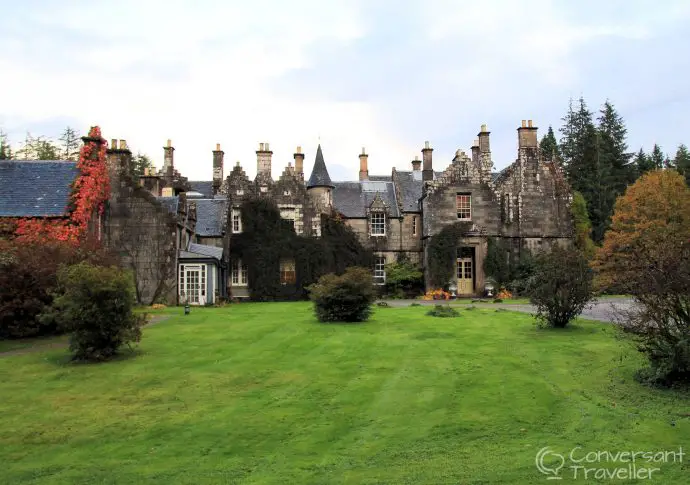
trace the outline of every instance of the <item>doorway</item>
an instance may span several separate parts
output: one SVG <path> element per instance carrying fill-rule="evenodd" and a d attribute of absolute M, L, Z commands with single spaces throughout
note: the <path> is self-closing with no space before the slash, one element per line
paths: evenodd
<path fill-rule="evenodd" d="M 457 292 L 458 296 L 465 295 L 470 295 L 474 294 L 474 278 L 475 270 L 474 266 L 475 258 L 475 247 L 462 247 L 458 249 L 456 263 L 457 287 L 458 287 Z"/>

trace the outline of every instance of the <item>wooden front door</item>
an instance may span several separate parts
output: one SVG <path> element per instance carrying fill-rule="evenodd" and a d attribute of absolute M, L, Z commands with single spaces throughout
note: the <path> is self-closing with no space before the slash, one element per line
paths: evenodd
<path fill-rule="evenodd" d="M 470 295 L 474 293 L 472 258 L 457 258 L 456 266 L 458 285 L 457 295 Z"/>

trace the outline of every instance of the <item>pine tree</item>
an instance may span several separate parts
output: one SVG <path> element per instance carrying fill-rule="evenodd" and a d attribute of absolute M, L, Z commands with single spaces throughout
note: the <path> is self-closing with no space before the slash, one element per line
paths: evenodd
<path fill-rule="evenodd" d="M 633 162 L 636 167 L 638 177 L 649 171 L 653 170 L 655 168 L 651 159 L 641 148 L 635 157 Z"/>
<path fill-rule="evenodd" d="M 145 169 L 149 168 L 153 168 L 153 164 L 150 158 L 146 155 L 141 153 L 137 153 L 136 157 L 133 157 L 131 170 L 133 178 L 138 178 L 144 175 Z"/>
<path fill-rule="evenodd" d="M 690 153 L 685 145 L 681 144 L 678 148 L 675 155 L 673 163 L 677 171 L 682 174 L 685 178 L 687 185 L 690 186 Z"/>
<path fill-rule="evenodd" d="M 8 160 L 12 159 L 12 152 L 11 147 L 8 140 L 7 134 L 0 130 L 0 160 Z"/>
<path fill-rule="evenodd" d="M 600 115 L 598 119 L 598 128 L 601 144 L 601 156 L 605 163 L 611 167 L 611 185 L 617 196 L 623 193 L 628 185 L 634 181 L 635 177 L 634 166 L 630 164 L 632 156 L 628 151 L 628 147 L 626 139 L 627 131 L 623 120 L 611 102 L 607 100 L 600 111 Z"/>
<path fill-rule="evenodd" d="M 650 156 L 651 164 L 654 169 L 662 169 L 664 166 L 664 161 L 666 157 L 661 148 L 658 144 L 655 144 Z"/>
<path fill-rule="evenodd" d="M 59 160 L 61 155 L 59 147 L 50 140 L 42 136 L 33 137 L 30 133 L 27 133 L 23 146 L 18 153 L 22 160 Z"/>
<path fill-rule="evenodd" d="M 558 143 L 551 125 L 549 125 L 547 134 L 543 136 L 539 146 L 542 158 L 545 160 L 551 160 L 554 155 L 559 158 L 559 150 Z"/>
<path fill-rule="evenodd" d="M 75 130 L 68 126 L 63 132 L 60 138 L 61 144 L 61 150 L 63 160 L 77 161 L 80 149 L 80 140 L 79 133 Z"/>
<path fill-rule="evenodd" d="M 587 204 L 587 210 L 592 221 L 594 241 L 600 241 L 607 226 L 610 215 L 611 198 L 616 199 L 610 186 L 611 171 L 608 159 L 601 156 L 602 149 L 599 133 L 592 121 L 592 114 L 588 109 L 583 98 L 579 98 L 577 110 L 570 99 L 567 115 L 563 118 L 564 124 L 560 130 L 562 134 L 560 150 L 566 174 L 573 190 L 581 193 Z"/>

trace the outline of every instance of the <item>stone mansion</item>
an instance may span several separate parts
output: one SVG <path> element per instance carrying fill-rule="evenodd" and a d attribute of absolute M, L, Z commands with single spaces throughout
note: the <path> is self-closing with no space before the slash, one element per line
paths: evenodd
<path fill-rule="evenodd" d="M 211 180 L 190 181 L 175 168 L 174 147 L 169 139 L 164 149 L 164 166 L 158 171 L 147 171 L 136 181 L 131 176 L 132 155 L 125 141 L 112 140 L 106 154 L 113 188 L 105 221 L 105 240 L 137 269 L 138 293 L 143 301 L 153 298 L 196 304 L 212 303 L 216 297 L 248 297 L 248 266 L 228 258 L 234 235 L 242 232 L 241 204 L 249 197 L 268 197 L 275 202 L 283 218 L 292 222 L 295 232 L 305 237 L 319 237 L 321 215 L 336 210 L 375 256 L 373 277 L 376 283 L 385 283 L 387 265 L 403 254 L 424 268 L 428 241 L 444 227 L 462 220 L 472 227 L 458 242 L 457 259 L 453 262 L 459 295 L 482 295 L 485 282 L 483 264 L 490 236 L 504 239 L 507 259 L 527 250 L 571 239 L 573 230 L 570 208 L 571 192 L 557 159 L 542 159 L 538 145 L 537 129 L 529 119 L 517 129 L 518 149 L 516 160 L 500 172 L 494 171 L 489 132 L 483 124 L 469 152 L 458 149 L 450 160 L 435 164 L 431 144 L 425 141 L 420 157 L 413 158 L 409 170 L 393 170 L 387 175 L 370 174 L 365 149 L 359 155 L 359 175 L 356 181 L 333 181 L 329 175 L 327 158 L 321 146 L 317 147 L 314 166 L 308 177 L 303 171 L 305 155 L 299 146 L 277 180 L 272 179 L 272 153 L 268 143 L 260 143 L 256 152 L 257 174 L 252 181 L 238 162 L 224 179 L 224 153 L 218 144 L 212 153 Z M 280 269 L 281 283 L 289 284 L 295 280 L 295 261 L 283 260 Z M 167 282 L 161 296 L 161 278 Z"/>

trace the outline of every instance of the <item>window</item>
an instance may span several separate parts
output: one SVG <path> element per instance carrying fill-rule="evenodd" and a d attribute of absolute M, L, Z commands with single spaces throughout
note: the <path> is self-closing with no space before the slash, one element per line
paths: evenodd
<path fill-rule="evenodd" d="M 236 191 L 236 195 L 242 195 L 244 194 L 244 190 L 242 189 L 237 189 Z"/>
<path fill-rule="evenodd" d="M 371 235 L 380 236 L 385 236 L 385 213 L 375 212 L 371 214 Z"/>
<path fill-rule="evenodd" d="M 237 286 L 246 286 L 248 283 L 248 269 L 246 264 L 243 264 L 241 260 L 236 260 L 232 262 L 231 271 L 231 279 L 232 285 Z"/>
<path fill-rule="evenodd" d="M 201 289 L 201 294 L 205 302 L 206 290 L 206 265 L 202 265 L 201 268 L 201 284 L 200 291 Z"/>
<path fill-rule="evenodd" d="M 457 214 L 458 219 L 463 220 L 471 220 L 471 195 L 467 194 L 457 194 L 456 198 Z"/>
<path fill-rule="evenodd" d="M 314 217 L 312 220 L 312 235 L 317 238 L 321 236 L 321 224 L 320 217 Z"/>
<path fill-rule="evenodd" d="M 374 284 L 381 285 L 385 284 L 385 276 L 386 278 L 385 269 L 385 256 L 375 256 L 374 261 Z"/>
<path fill-rule="evenodd" d="M 232 232 L 235 233 L 241 233 L 242 229 L 241 212 L 239 208 L 233 208 L 232 211 Z"/>
<path fill-rule="evenodd" d="M 303 234 L 303 222 L 301 216 L 301 212 L 300 207 L 296 207 L 291 205 L 279 205 L 280 212 L 281 218 L 292 223 L 292 226 L 296 234 Z"/>
<path fill-rule="evenodd" d="M 296 275 L 295 264 L 294 260 L 290 259 L 284 259 L 280 261 L 280 283 L 284 285 L 289 284 L 295 284 L 296 280 Z"/>
<path fill-rule="evenodd" d="M 413 216 L 412 221 L 412 234 L 413 236 L 417 234 L 417 220 L 416 216 Z"/>

